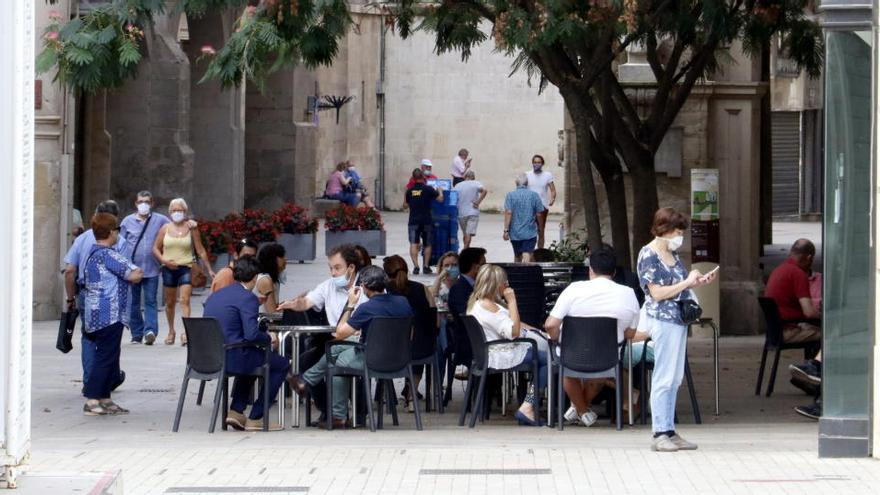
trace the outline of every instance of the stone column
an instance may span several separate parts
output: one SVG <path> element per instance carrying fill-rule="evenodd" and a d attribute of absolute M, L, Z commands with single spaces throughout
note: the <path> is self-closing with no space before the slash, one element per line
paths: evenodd
<path fill-rule="evenodd" d="M 33 248 L 34 118 L 34 2 L 30 0 L 10 0 L 0 21 L 0 91 L 7 98 L 8 104 L 0 116 L 0 149 L 4 150 L 0 164 L 0 229 L 9 235 L 8 241 L 0 245 L 0 277 L 4 282 L 0 288 L 0 410 L 4 411 L 0 425 L 0 455 L 7 485 L 14 488 L 18 469 L 29 457 L 30 446 L 31 360 Z"/>

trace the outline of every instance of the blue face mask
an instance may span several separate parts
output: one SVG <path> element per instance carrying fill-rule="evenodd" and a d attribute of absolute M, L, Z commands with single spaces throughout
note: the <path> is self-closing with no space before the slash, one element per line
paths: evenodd
<path fill-rule="evenodd" d="M 347 274 L 344 274 L 336 277 L 332 277 L 333 282 L 336 288 L 344 288 L 348 285 L 349 281 L 349 278 Z"/>
<path fill-rule="evenodd" d="M 455 279 L 459 278 L 460 274 L 460 270 L 458 266 L 454 266 L 450 266 L 447 270 L 447 274 L 451 279 Z"/>

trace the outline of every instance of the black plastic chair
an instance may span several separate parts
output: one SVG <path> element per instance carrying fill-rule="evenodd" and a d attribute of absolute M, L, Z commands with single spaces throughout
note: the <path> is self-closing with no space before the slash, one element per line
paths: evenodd
<path fill-rule="evenodd" d="M 460 319 L 464 325 L 473 351 L 473 356 L 465 394 L 465 404 L 463 404 L 459 419 L 459 426 L 463 426 L 469 409 L 471 413 L 469 427 L 474 428 L 477 418 L 483 414 L 484 409 L 486 380 L 488 375 L 510 372 L 529 372 L 536 383 L 538 378 L 538 351 L 537 344 L 533 339 L 519 338 L 510 340 L 504 339 L 487 341 L 482 326 L 475 317 L 461 314 Z M 490 347 L 496 345 L 509 344 L 513 342 L 530 344 L 533 351 L 533 359 L 510 368 L 503 369 L 489 368 L 488 363 L 488 355 Z M 478 377 L 480 381 L 475 396 L 471 397 L 474 392 L 474 380 Z M 535 417 L 540 418 L 540 407 L 535 408 Z M 536 395 L 541 392 L 536 388 Z"/>
<path fill-rule="evenodd" d="M 617 341 L 617 319 L 602 317 L 569 317 L 563 320 L 560 342 L 561 351 L 559 357 L 555 359 L 558 370 L 557 416 L 558 428 L 562 432 L 564 425 L 563 416 L 564 404 L 563 381 L 565 377 L 583 378 L 583 374 L 596 374 L 594 378 L 602 378 L 605 372 L 613 369 L 613 376 L 615 380 L 615 413 L 617 431 L 622 429 L 622 382 L 621 378 L 622 372 L 620 356 L 620 347 Z"/>
<path fill-rule="evenodd" d="M 387 391 L 393 391 L 390 381 L 396 378 L 404 378 L 409 381 L 410 389 L 415 391 L 415 383 L 412 371 L 412 317 L 376 317 L 370 324 L 364 344 L 347 340 L 328 342 L 325 347 L 328 364 L 325 379 L 328 391 L 327 402 L 327 430 L 332 429 L 332 400 L 333 376 L 362 377 L 364 390 L 367 399 L 367 406 L 371 431 L 376 431 L 376 424 L 370 394 L 371 380 L 375 379 L 386 382 L 388 386 Z M 339 346 L 351 347 L 364 353 L 364 368 L 354 368 L 338 366 L 332 356 L 332 349 Z M 422 431 L 422 426 L 417 394 L 413 393 L 415 421 L 417 430 Z M 379 402 L 380 426 L 383 413 L 382 394 L 379 393 Z"/>
<path fill-rule="evenodd" d="M 755 395 L 760 395 L 768 352 L 774 350 L 775 354 L 766 392 L 767 398 L 771 395 L 774 388 L 781 351 L 792 349 L 804 349 L 805 357 L 815 355 L 820 348 L 821 342 L 817 341 L 786 343 L 783 335 L 784 324 L 805 322 L 810 320 L 783 321 L 779 314 L 778 307 L 774 299 L 765 297 L 758 297 L 758 301 L 764 315 L 766 326 L 765 338 L 755 391 Z"/>
<path fill-rule="evenodd" d="M 426 381 L 426 397 L 425 412 L 429 411 L 430 406 L 436 407 L 439 413 L 443 413 L 441 376 L 440 365 L 440 358 L 437 347 L 437 308 L 432 308 L 423 315 L 417 316 L 414 323 L 414 329 L 412 341 L 412 360 L 411 365 L 416 366 L 422 365 L 431 368 L 423 373 Z"/>
<path fill-rule="evenodd" d="M 545 300 L 544 277 L 542 266 L 536 264 L 498 263 L 497 266 L 501 267 L 506 273 L 509 286 L 514 289 L 517 295 L 517 304 L 522 321 L 538 328 L 543 325 L 545 313 Z"/>
<path fill-rule="evenodd" d="M 446 370 L 446 388 L 443 399 L 443 403 L 444 407 L 448 404 L 452 397 L 454 382 L 454 375 L 456 367 L 460 365 L 470 366 L 473 354 L 467 334 L 464 325 L 459 317 L 450 311 L 451 320 L 447 326 L 447 335 L 449 339 L 449 347 L 446 354 L 443 365 Z"/>
<path fill-rule="evenodd" d="M 264 392 L 264 400 L 263 431 L 268 431 L 269 421 L 269 362 L 270 346 L 254 343 L 225 344 L 222 328 L 215 318 L 183 318 L 184 329 L 189 343 L 187 347 L 187 363 L 172 431 L 178 431 L 189 380 L 196 379 L 202 381 L 198 402 L 200 404 L 205 381 L 218 380 L 213 405 L 209 433 L 213 433 L 222 399 L 222 429 L 227 430 L 226 419 L 228 407 L 228 376 L 255 376 L 260 379 Z M 231 374 L 225 371 L 226 350 L 249 347 L 264 349 L 266 354 L 265 364 L 245 374 Z"/>

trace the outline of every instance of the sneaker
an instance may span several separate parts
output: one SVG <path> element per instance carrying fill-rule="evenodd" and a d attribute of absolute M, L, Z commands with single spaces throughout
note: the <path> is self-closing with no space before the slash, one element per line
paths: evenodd
<path fill-rule="evenodd" d="M 655 452 L 676 452 L 680 449 L 672 440 L 669 436 L 664 434 L 657 437 L 652 440 L 651 450 Z"/>
<path fill-rule="evenodd" d="M 571 424 L 577 424 L 579 421 L 579 419 L 576 408 L 572 405 L 564 414 L 564 420 Z"/>
<path fill-rule="evenodd" d="M 141 339 L 137 338 L 132 338 L 130 342 L 130 344 L 134 345 L 138 345 L 142 343 Z"/>
<path fill-rule="evenodd" d="M 156 334 L 151 332 L 149 332 L 144 336 L 144 341 L 145 345 L 149 345 L 149 346 L 153 345 L 156 339 Z"/>
<path fill-rule="evenodd" d="M 230 409 L 227 414 L 226 425 L 238 431 L 244 431 L 247 420 L 246 416 L 244 414 Z"/>
<path fill-rule="evenodd" d="M 799 374 L 798 377 L 791 377 L 790 383 L 804 392 L 811 397 L 815 397 L 819 395 L 820 391 L 820 385 L 801 379 Z"/>
<path fill-rule="evenodd" d="M 821 374 L 821 363 L 814 360 L 809 360 L 799 365 L 792 364 L 788 366 L 793 378 L 819 385 L 822 381 Z"/>
<path fill-rule="evenodd" d="M 695 444 L 687 441 L 677 434 L 674 435 L 669 438 L 678 448 L 678 450 L 697 450 L 698 446 Z"/>
<path fill-rule="evenodd" d="M 798 406 L 794 407 L 795 412 L 805 417 L 815 420 L 819 420 L 822 415 L 822 408 L 821 403 L 818 401 L 812 404 L 804 406 Z"/>
<path fill-rule="evenodd" d="M 598 415 L 594 412 L 591 409 L 580 415 L 580 421 L 584 426 L 589 427 L 593 425 L 598 420 Z"/>
<path fill-rule="evenodd" d="M 433 272 L 430 267 L 431 266 L 425 266 L 423 269 L 423 274 L 428 275 L 433 274 Z"/>
<path fill-rule="evenodd" d="M 455 376 L 454 374 L 455 379 L 460 380 L 467 380 L 469 375 L 468 368 L 464 365 L 458 365 L 455 370 Z"/>
<path fill-rule="evenodd" d="M 415 266 L 413 270 L 413 275 L 418 275 L 420 274 L 420 270 L 418 266 Z"/>
<path fill-rule="evenodd" d="M 263 430 L 263 422 L 262 418 L 258 419 L 253 419 L 247 418 L 245 424 L 245 430 L 250 432 L 261 431 Z M 282 429 L 281 425 L 270 421 L 268 428 L 269 431 L 281 431 Z"/>

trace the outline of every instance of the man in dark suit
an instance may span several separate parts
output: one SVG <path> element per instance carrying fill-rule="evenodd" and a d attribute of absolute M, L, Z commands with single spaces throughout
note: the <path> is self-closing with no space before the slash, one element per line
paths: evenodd
<path fill-rule="evenodd" d="M 259 302 L 253 291 L 260 270 L 257 262 L 252 256 L 244 256 L 238 260 L 233 270 L 235 283 L 216 292 L 206 300 L 203 316 L 217 318 L 223 330 L 225 344 L 253 343 L 266 344 L 278 348 L 277 336 L 260 331 L 258 322 Z M 227 425 L 237 430 L 258 431 L 262 430 L 262 417 L 267 411 L 263 411 L 264 400 L 262 390 L 258 399 L 254 403 L 247 418 L 244 413 L 250 393 L 257 377 L 236 377 L 233 387 L 231 404 L 227 419 Z M 226 350 L 226 370 L 231 373 L 246 373 L 264 364 L 266 359 L 264 350 L 254 347 L 247 347 Z M 273 352 L 270 356 L 269 403 L 273 402 L 289 371 L 289 361 Z M 280 425 L 270 423 L 270 430 L 276 431 L 281 429 Z"/>
<path fill-rule="evenodd" d="M 471 363 L 472 353 L 466 331 L 460 321 L 459 316 L 466 313 L 468 300 L 473 292 L 475 278 L 481 266 L 486 263 L 485 255 L 486 249 L 475 247 L 462 249 L 459 255 L 459 266 L 461 275 L 454 285 L 450 288 L 448 300 L 449 310 L 453 316 L 452 334 L 453 350 L 455 354 L 453 362 L 463 368 Z M 457 375 L 464 375 L 464 370 L 462 369 Z M 449 396 L 445 400 L 449 400 Z"/>

